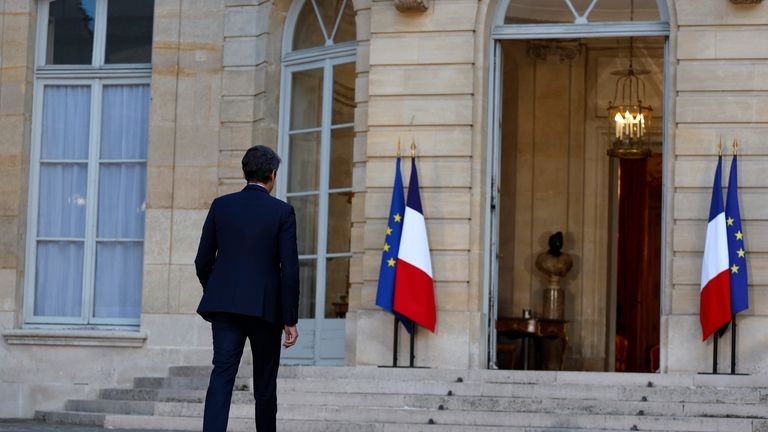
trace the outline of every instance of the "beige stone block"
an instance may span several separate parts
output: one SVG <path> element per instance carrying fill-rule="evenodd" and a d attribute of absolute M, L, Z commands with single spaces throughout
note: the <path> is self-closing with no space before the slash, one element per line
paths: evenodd
<path fill-rule="evenodd" d="M 150 130 L 154 129 L 156 123 L 163 124 L 174 124 L 176 121 L 176 116 L 178 81 L 175 72 L 169 75 L 163 74 L 153 74 L 151 88 L 151 115 L 152 121 L 150 126 Z"/>
<path fill-rule="evenodd" d="M 0 406 L 0 418 L 8 418 L 15 419 L 24 417 L 23 410 L 19 396 L 22 392 L 23 384 L 17 383 L 4 383 L 0 388 L 0 400 L 5 401 Z"/>
<path fill-rule="evenodd" d="M 698 191 L 682 190 L 674 194 L 674 218 L 677 220 L 694 220 L 705 221 L 708 217 L 711 198 L 711 185 L 710 190 L 704 191 Z M 768 220 L 768 208 L 764 204 L 766 197 L 766 193 L 759 190 L 741 189 L 739 195 L 741 214 L 743 220 Z M 727 171 L 724 171 L 724 176 L 727 180 Z M 714 167 L 711 174 L 714 175 Z M 741 172 L 738 177 L 742 178 Z"/>
<path fill-rule="evenodd" d="M 266 71 L 266 67 L 255 67 L 233 68 L 224 69 L 223 75 L 222 94 L 225 96 L 251 96 L 265 91 Z"/>
<path fill-rule="evenodd" d="M 222 179 L 235 179 L 239 180 L 243 179 L 242 160 L 244 152 L 240 151 L 221 151 L 219 157 L 218 176 Z"/>
<path fill-rule="evenodd" d="M 705 236 L 707 228 L 707 220 L 701 220 L 699 221 L 683 221 L 675 223 L 673 232 L 674 252 L 702 252 L 704 248 Z M 768 252 L 768 221 L 759 221 L 749 220 L 747 221 L 742 221 L 742 227 L 744 246 L 748 253 L 759 253 Z M 734 234 L 733 227 L 728 227 L 728 235 Z"/>
<path fill-rule="evenodd" d="M 227 7 L 225 12 L 224 23 L 224 37 L 237 37 L 256 36 L 268 32 L 270 15 L 272 7 L 271 3 L 266 3 L 259 6 L 254 5 Z"/>
<path fill-rule="evenodd" d="M 142 297 L 142 313 L 146 314 L 151 313 L 165 313 L 169 311 L 169 270 L 170 266 L 166 264 L 145 264 L 144 271 Z"/>
<path fill-rule="evenodd" d="M 177 128 L 175 156 L 175 167 L 216 167 L 219 150 L 219 125 L 182 125 Z"/>
<path fill-rule="evenodd" d="M 676 285 L 672 291 L 672 296 L 671 313 L 676 315 L 689 314 L 698 314 L 700 311 L 700 287 L 697 285 Z"/>
<path fill-rule="evenodd" d="M 764 348 L 768 343 L 768 335 L 764 330 L 766 325 L 768 325 L 768 319 L 764 316 L 747 316 L 739 320 L 739 330 L 738 334 L 739 338 L 742 342 L 738 344 L 737 359 L 738 359 L 737 368 L 738 372 L 756 375 L 764 375 L 768 369 L 768 361 L 765 355 Z M 746 343 L 743 341 L 750 341 Z"/>
<path fill-rule="evenodd" d="M 687 94 L 676 97 L 676 113 L 678 122 L 683 123 L 761 123 L 768 122 L 768 112 L 764 108 L 768 100 L 768 96 L 755 93 L 736 94 L 726 93 L 722 94 Z"/>
<path fill-rule="evenodd" d="M 218 127 L 221 121 L 220 115 L 221 97 L 221 80 L 218 75 L 214 77 L 202 73 L 201 75 L 180 75 L 178 79 L 178 93 L 176 97 L 176 115 L 174 120 L 177 124 L 177 133 L 181 133 L 183 127 L 189 126 L 200 127 L 208 125 Z"/>
<path fill-rule="evenodd" d="M 676 15 L 678 25 L 683 26 L 728 25 L 761 25 L 768 21 L 768 9 L 761 7 L 756 7 L 748 5 L 736 5 L 726 1 L 710 0 L 675 0 L 674 5 L 677 12 Z"/>
<path fill-rule="evenodd" d="M 149 166 L 168 166 L 173 165 L 176 141 L 176 125 L 173 123 L 157 122 L 152 121 L 149 128 L 148 157 L 147 162 Z"/>
<path fill-rule="evenodd" d="M 367 102 L 369 98 L 369 78 L 368 73 L 362 73 L 357 75 L 355 83 L 355 99 L 356 103 Z"/>
<path fill-rule="evenodd" d="M 473 101 L 470 95 L 447 95 L 445 96 L 393 96 L 389 97 L 371 96 L 369 103 L 368 116 L 369 126 L 442 125 L 472 125 Z"/>
<path fill-rule="evenodd" d="M 208 43 L 220 45 L 224 38 L 224 7 L 220 1 L 196 1 L 194 2 L 182 2 L 181 11 L 181 16 L 180 39 L 182 44 L 191 43 L 195 44 Z"/>
<path fill-rule="evenodd" d="M 693 315 L 676 315 L 667 317 L 669 333 L 667 351 L 668 372 L 689 372 L 693 373 L 702 371 L 711 370 L 712 340 L 702 343 L 701 338 L 701 331 L 698 314 Z"/>
<path fill-rule="evenodd" d="M 370 40 L 371 36 L 371 18 L 372 14 L 370 9 L 365 9 L 361 10 L 357 9 L 356 12 L 356 20 L 355 24 L 356 34 L 357 41 Z"/>
<path fill-rule="evenodd" d="M 158 44 L 162 44 L 164 45 L 170 42 L 177 42 L 179 37 L 180 24 L 179 19 L 179 15 L 180 9 L 178 5 L 179 1 L 175 0 L 173 1 L 176 3 L 175 8 L 163 9 L 158 8 L 156 3 L 155 14 L 153 21 L 153 45 Z M 153 64 L 154 62 L 154 51 L 153 53 Z"/>
<path fill-rule="evenodd" d="M 458 32 L 439 32 L 386 35 L 374 35 L 371 40 L 370 65 L 427 64 L 469 64 L 474 62 L 475 40 L 474 31 L 462 31 Z"/>
<path fill-rule="evenodd" d="M 19 115 L 24 114 L 27 110 L 27 101 L 25 95 L 25 90 L 28 86 L 26 82 L 20 81 L 4 81 L 0 85 L 0 114 L 5 115 L 11 115 L 15 114 Z"/>
<path fill-rule="evenodd" d="M 370 67 L 370 41 L 367 40 L 363 41 L 359 41 L 357 46 L 356 67 L 356 73 L 363 73 L 369 71 Z"/>
<path fill-rule="evenodd" d="M 355 133 L 354 141 L 353 158 L 353 163 L 363 163 L 367 162 L 367 133 L 365 132 Z"/>
<path fill-rule="evenodd" d="M 716 33 L 712 30 L 694 30 L 682 29 L 677 33 L 678 49 L 677 47 L 678 59 L 710 59 L 715 58 L 716 49 L 715 42 Z"/>
<path fill-rule="evenodd" d="M 722 136 L 725 146 L 725 150 L 729 155 L 734 138 L 738 140 L 738 152 L 740 156 L 763 156 L 768 155 L 768 142 L 763 139 L 768 133 L 768 127 L 758 124 L 744 124 L 715 126 L 711 125 L 683 124 L 677 127 L 675 131 L 675 147 L 674 151 L 676 155 L 707 156 L 712 156 Z"/>
<path fill-rule="evenodd" d="M 12 115 L 0 116 L 0 128 L 3 132 L 0 136 L 0 156 L 20 156 L 23 148 L 25 125 L 26 120 L 25 115 L 17 114 L 19 115 Z"/>
<path fill-rule="evenodd" d="M 147 167 L 147 207 L 157 209 L 166 209 L 171 208 L 173 203 L 174 173 L 174 168 L 171 166 L 157 166 L 151 165 Z"/>
<path fill-rule="evenodd" d="M 266 58 L 267 39 L 266 35 L 262 35 L 255 37 L 249 37 L 227 38 L 224 43 L 223 63 L 225 67 L 232 66 L 256 66 L 264 62 Z"/>
<path fill-rule="evenodd" d="M 702 253 L 690 253 L 688 254 L 681 254 L 673 258 L 672 265 L 672 275 L 674 284 L 700 285 L 701 281 Z M 768 258 L 763 254 L 750 254 L 748 249 L 748 281 L 750 285 L 768 285 Z"/>
<path fill-rule="evenodd" d="M 436 127 L 372 127 L 367 134 L 367 148 L 368 156 L 385 157 L 394 157 L 396 150 L 396 143 L 400 138 L 402 146 L 402 151 L 405 156 L 410 154 L 410 143 L 414 140 L 417 146 L 418 155 L 422 157 L 433 156 L 472 156 L 472 128 L 468 126 L 445 126 Z"/>
<path fill-rule="evenodd" d="M 438 311 L 468 311 L 469 283 L 453 282 L 437 282 L 435 285 L 435 293 L 436 307 Z"/>
<path fill-rule="evenodd" d="M 473 94 L 474 69 L 472 64 L 460 64 L 458 65 L 430 65 L 408 66 L 373 66 L 370 71 L 370 94 L 378 96 L 387 95 L 444 95 Z"/>
<path fill-rule="evenodd" d="M 220 150 L 236 150 L 242 153 L 254 144 L 253 139 L 254 130 L 251 123 L 226 123 L 221 126 L 220 137 Z"/>
<path fill-rule="evenodd" d="M 228 7 L 232 6 L 236 7 L 237 6 L 256 6 L 265 3 L 265 1 L 263 0 L 224 0 L 224 4 Z"/>
<path fill-rule="evenodd" d="M 18 261 L 18 243 L 19 239 L 18 224 L 18 216 L 0 216 L 0 268 L 15 268 Z"/>
<path fill-rule="evenodd" d="M 427 233 L 430 249 L 432 251 L 456 251 L 469 250 L 469 221 L 459 220 L 454 220 L 432 219 L 426 218 Z M 371 220 L 366 223 L 365 242 L 366 249 L 378 249 L 382 247 L 386 225 L 383 220 Z"/>
<path fill-rule="evenodd" d="M 729 61 L 703 62 L 682 61 L 677 68 L 677 91 L 763 91 L 768 90 L 768 62 L 761 60 L 733 60 Z"/>
<path fill-rule="evenodd" d="M 748 43 L 748 41 L 760 41 L 768 39 L 768 31 L 759 27 L 755 28 L 746 27 L 733 29 L 725 27 L 717 30 L 715 36 L 715 58 L 724 59 L 763 59 L 768 58 L 768 45 L 759 43 Z"/>
<path fill-rule="evenodd" d="M 371 9 L 373 0 L 352 0 L 355 11 L 357 12 Z"/>
<path fill-rule="evenodd" d="M 353 173 L 352 171 L 353 179 L 353 189 L 355 193 L 361 193 L 366 191 L 366 182 L 367 164 L 363 163 L 358 163 L 353 165 Z"/>
<path fill-rule="evenodd" d="M 425 188 L 469 188 L 471 184 L 471 160 L 467 158 L 442 158 L 422 157 L 417 160 L 418 175 L 421 192 L 425 193 Z M 385 158 L 372 158 L 367 162 L 366 183 L 368 188 L 392 188 L 395 164 L 393 159 Z M 410 173 L 410 163 L 402 163 L 402 170 L 403 182 L 407 186 Z M 441 204 L 423 203 L 425 215 L 429 217 L 432 205 L 437 206 Z"/>
<path fill-rule="evenodd" d="M 435 218 L 448 219 L 470 219 L 470 201 L 471 195 L 469 189 L 455 188 L 424 191 L 421 194 L 422 202 L 440 203 L 440 206 L 433 206 L 430 216 Z M 366 201 L 366 217 L 375 218 L 387 217 L 389 213 L 389 209 L 391 202 L 392 189 L 369 189 Z"/>
<path fill-rule="evenodd" d="M 354 283 L 362 284 L 363 280 L 363 254 L 354 254 L 350 260 L 350 284 L 356 284 Z"/>
<path fill-rule="evenodd" d="M 355 313 L 356 319 L 355 327 L 357 337 L 353 345 L 358 366 L 391 364 L 392 358 L 392 315 L 382 310 L 359 310 Z M 403 358 L 403 361 L 408 361 Z"/>
<path fill-rule="evenodd" d="M 0 168 L 0 215 L 13 216 L 19 214 L 19 207 L 21 188 L 21 178 L 22 174 L 19 168 L 20 162 L 18 156 L 9 156 L 7 157 L 0 157 L 1 165 L 4 168 Z"/>
<path fill-rule="evenodd" d="M 255 96 L 224 96 L 221 102 L 221 122 L 250 122 L 263 117 L 263 99 Z"/>
<path fill-rule="evenodd" d="M 195 272 L 195 265 L 172 265 L 170 268 L 170 285 L 169 292 L 175 296 L 170 302 L 172 312 L 176 312 L 186 314 L 194 314 L 200 301 L 203 291 Z"/>
<path fill-rule="evenodd" d="M 703 160 L 690 157 L 680 157 L 676 160 L 674 169 L 675 175 L 674 183 L 676 187 L 712 187 L 713 178 L 715 171 L 717 162 L 717 158 L 713 156 Z M 766 161 L 759 157 L 744 157 L 739 159 L 738 167 L 739 171 L 739 188 L 747 188 L 768 187 L 768 178 L 764 175 Z M 727 167 L 729 166 L 726 162 L 723 171 L 723 186 L 727 186 L 727 178 L 728 174 Z M 747 217 L 744 213 L 741 217 Z"/>
<path fill-rule="evenodd" d="M 469 341 L 470 313 L 462 311 L 443 311 L 439 310 L 437 316 L 436 332 L 422 331 L 418 332 L 416 338 L 416 344 L 419 348 L 416 365 L 436 368 L 453 369 L 467 369 L 469 365 Z M 406 352 L 407 347 L 403 347 L 401 352 Z"/>
<path fill-rule="evenodd" d="M 0 310 L 5 311 L 12 312 L 16 310 L 17 276 L 17 269 L 0 269 Z"/>
<path fill-rule="evenodd" d="M 212 77 L 217 77 L 221 74 L 222 68 L 222 51 L 219 45 L 205 44 L 194 42 L 181 43 L 178 60 L 179 76 L 192 77 L 190 76 L 201 77 L 210 80 L 210 83 L 218 85 L 220 80 Z"/>
<path fill-rule="evenodd" d="M 6 14 L 3 16 L 2 39 L 2 64 L 3 68 L 7 68 L 15 66 L 24 66 L 30 64 L 33 59 L 31 58 L 34 48 L 31 37 L 33 33 L 34 21 L 30 13 L 21 13 L 19 14 Z"/>
<path fill-rule="evenodd" d="M 218 195 L 220 196 L 240 191 L 244 188 L 246 184 L 245 180 L 236 180 L 229 179 L 225 180 L 220 180 L 218 191 Z"/>
<path fill-rule="evenodd" d="M 351 220 L 356 223 L 365 224 L 366 220 L 364 213 L 365 205 L 365 193 L 356 193 L 354 198 L 352 202 Z"/>
<path fill-rule="evenodd" d="M 355 108 L 354 121 L 354 131 L 357 133 L 363 133 L 367 131 L 369 127 L 368 117 L 368 113 L 369 105 L 367 101 L 365 102 L 358 102 Z"/>
<path fill-rule="evenodd" d="M 145 264 L 168 264 L 170 261 L 171 224 L 172 210 L 166 209 L 149 208 L 146 210 L 145 221 L 144 260 Z"/>
<path fill-rule="evenodd" d="M 174 171 L 174 182 L 173 205 L 173 209 L 207 209 L 218 193 L 218 168 L 214 167 L 195 167 L 177 166 Z"/>
<path fill-rule="evenodd" d="M 204 210 L 174 210 L 172 217 L 172 225 L 171 264 L 192 264 L 196 255 L 203 224 L 209 210 Z"/>
<path fill-rule="evenodd" d="M 148 332 L 147 346 L 151 348 L 158 347 L 191 347 L 196 345 L 196 329 L 199 327 L 198 320 L 203 321 L 199 316 L 191 314 L 144 314 L 142 317 L 142 328 Z"/>
<path fill-rule="evenodd" d="M 479 8 L 477 2 L 473 0 L 441 0 L 433 3 L 431 7 L 424 13 L 401 13 L 388 2 L 374 2 L 372 7 L 373 19 L 371 25 L 371 33 L 396 33 L 419 32 L 452 31 L 475 31 L 476 15 Z"/>

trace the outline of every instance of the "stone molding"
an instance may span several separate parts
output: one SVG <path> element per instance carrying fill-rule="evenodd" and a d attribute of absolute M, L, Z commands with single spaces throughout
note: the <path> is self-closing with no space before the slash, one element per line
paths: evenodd
<path fill-rule="evenodd" d="M 426 11 L 429 7 L 429 0 L 394 0 L 394 4 L 396 9 L 400 12 L 422 12 Z"/>
<path fill-rule="evenodd" d="M 56 346 L 80 346 L 142 348 L 147 340 L 147 332 L 109 331 L 52 330 L 44 329 L 14 329 L 2 331 L 2 335 L 7 345 L 33 345 Z"/>
<path fill-rule="evenodd" d="M 762 0 L 729 0 L 734 4 L 757 4 L 761 3 Z"/>

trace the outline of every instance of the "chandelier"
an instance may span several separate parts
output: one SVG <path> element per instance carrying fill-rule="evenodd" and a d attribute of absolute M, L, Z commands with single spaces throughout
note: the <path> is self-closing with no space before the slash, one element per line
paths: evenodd
<path fill-rule="evenodd" d="M 630 38 L 629 64 L 627 69 L 612 72 L 611 74 L 618 76 L 615 85 L 614 95 L 607 108 L 608 112 L 609 128 L 612 144 L 607 153 L 610 157 L 625 158 L 648 158 L 651 154 L 651 149 L 649 145 L 649 134 L 651 119 L 653 111 L 651 106 L 643 104 L 646 88 L 641 76 L 650 73 L 646 70 L 636 70 L 633 66 L 633 40 Z"/>

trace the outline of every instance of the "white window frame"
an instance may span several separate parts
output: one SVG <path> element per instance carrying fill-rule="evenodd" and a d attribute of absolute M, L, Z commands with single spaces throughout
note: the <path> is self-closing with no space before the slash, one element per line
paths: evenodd
<path fill-rule="evenodd" d="M 51 0 L 43 0 L 38 3 L 37 39 L 31 139 L 28 215 L 27 222 L 27 244 L 25 258 L 26 275 L 24 283 L 24 327 L 46 328 L 50 327 L 75 326 L 79 328 L 92 327 L 101 329 L 138 327 L 140 318 L 98 318 L 93 316 L 93 299 L 95 288 L 96 244 L 107 239 L 97 240 L 97 232 L 100 164 L 112 162 L 100 160 L 101 140 L 102 101 L 103 87 L 111 85 L 151 85 L 151 64 L 131 64 L 103 65 L 106 34 L 107 0 L 96 0 L 93 55 L 91 65 L 45 65 L 47 46 L 47 25 Z M 81 316 L 75 317 L 34 316 L 37 263 L 37 231 L 39 204 L 40 163 L 42 139 L 42 115 L 45 87 L 59 85 L 90 86 L 90 125 L 88 151 L 87 170 L 87 194 L 85 224 Z M 147 159 L 127 159 L 113 162 L 128 163 L 147 163 Z M 144 238 L 138 239 L 119 239 L 125 241 L 144 243 Z"/>
<path fill-rule="evenodd" d="M 333 81 L 333 70 L 335 65 L 356 64 L 357 41 L 331 44 L 326 34 L 326 46 L 292 51 L 293 38 L 298 15 L 307 0 L 298 0 L 293 3 L 287 17 L 283 40 L 283 56 L 282 60 L 279 114 L 278 153 L 283 163 L 285 173 L 277 176 L 276 196 L 283 200 L 297 196 L 318 196 L 318 204 L 316 254 L 300 255 L 300 259 L 314 259 L 316 267 L 315 282 L 315 299 L 314 318 L 301 318 L 302 322 L 306 320 L 314 333 L 312 353 L 306 352 L 313 357 L 305 359 L 314 364 L 323 364 L 321 339 L 325 329 L 324 321 L 339 320 L 325 317 L 326 276 L 327 260 L 333 258 L 353 257 L 352 252 L 334 253 L 327 253 L 328 218 L 330 193 L 354 193 L 354 186 L 333 189 L 329 188 L 331 149 L 331 133 L 332 129 L 354 128 L 354 122 L 332 125 Z M 323 69 L 322 112 L 320 127 L 298 130 L 290 132 L 290 119 L 292 96 L 292 85 L 294 73 L 314 69 Z M 320 132 L 320 168 L 318 192 L 288 192 L 290 153 L 290 135 L 308 132 Z M 338 19 L 333 34 L 338 29 Z"/>

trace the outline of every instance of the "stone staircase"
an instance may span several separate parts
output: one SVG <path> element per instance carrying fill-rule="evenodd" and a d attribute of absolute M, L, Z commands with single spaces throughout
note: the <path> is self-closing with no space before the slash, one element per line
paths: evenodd
<path fill-rule="evenodd" d="M 284 367 L 280 369 L 278 430 L 288 432 L 393 432 L 438 431 L 442 432 L 479 431 L 486 432 L 599 431 L 687 431 L 768 432 L 768 376 L 716 376 L 706 375 L 587 373 L 583 372 L 539 372 L 472 370 L 393 369 L 369 367 Z M 168 376 L 135 378 L 132 389 L 102 389 L 97 400 L 69 400 L 62 411 L 40 411 L 36 416 L 46 422 L 104 426 L 108 428 L 201 431 L 203 404 L 210 367 L 171 367 Z M 238 376 L 230 416 L 229 431 L 255 431 L 249 376 Z"/>

